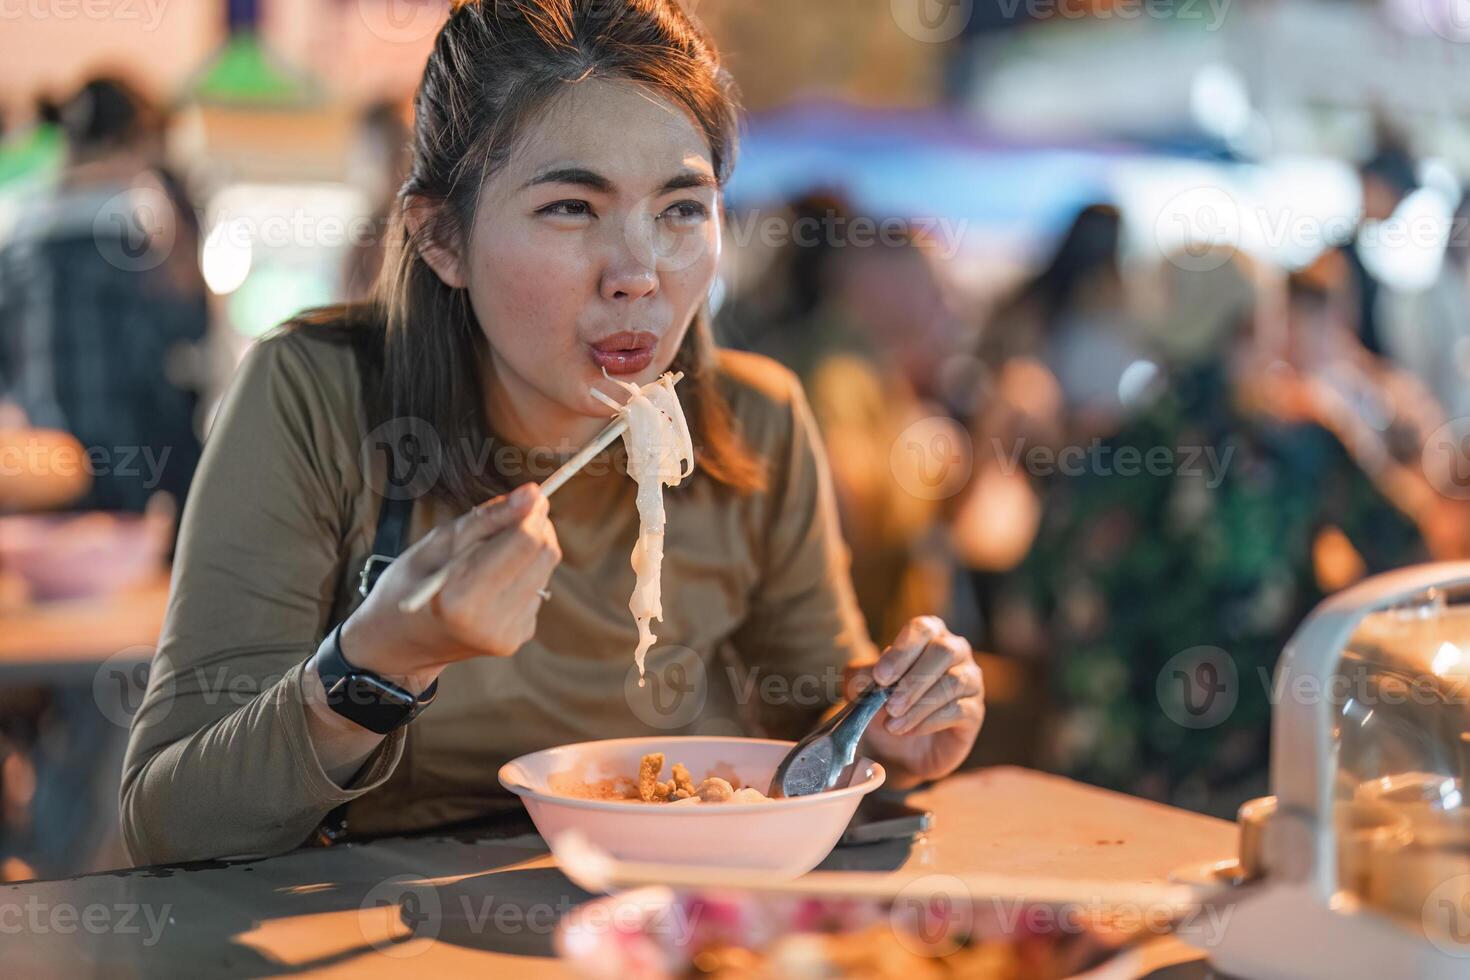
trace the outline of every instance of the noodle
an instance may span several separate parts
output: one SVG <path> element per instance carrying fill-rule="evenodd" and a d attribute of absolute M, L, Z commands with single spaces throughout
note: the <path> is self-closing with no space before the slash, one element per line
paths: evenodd
<path fill-rule="evenodd" d="M 650 627 L 651 620 L 662 621 L 661 586 L 665 517 L 662 487 L 679 485 L 695 469 L 691 435 L 674 387 L 674 376 L 667 372 L 658 380 L 643 387 L 609 378 L 629 391 L 629 400 L 622 406 L 594 388 L 592 394 L 615 408 L 629 422 L 623 437 L 629 461 L 629 474 L 637 484 L 637 504 L 641 528 L 630 559 L 637 580 L 628 606 L 638 626 L 639 640 L 634 656 L 642 686 L 646 653 L 656 638 Z"/>

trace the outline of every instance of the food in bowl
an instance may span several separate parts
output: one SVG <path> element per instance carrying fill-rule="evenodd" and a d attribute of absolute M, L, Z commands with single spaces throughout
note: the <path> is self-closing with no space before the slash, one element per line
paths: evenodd
<path fill-rule="evenodd" d="M 551 791 L 581 799 L 686 805 L 706 803 L 748 803 L 771 802 L 770 798 L 754 787 L 741 785 L 740 777 L 727 767 L 721 772 L 711 771 L 696 785 L 687 766 L 676 762 L 672 767 L 670 780 L 660 780 L 666 758 L 662 752 L 645 753 L 639 761 L 639 770 L 636 782 L 628 777 L 615 777 L 589 781 L 583 780 L 570 773 L 553 773 L 548 781 Z"/>
<path fill-rule="evenodd" d="M 664 755 L 660 753 L 648 753 L 641 758 L 638 791 L 640 800 L 647 803 L 691 804 L 732 802 L 737 803 L 769 802 L 770 798 L 753 787 L 739 785 L 738 777 L 732 776 L 728 779 L 719 775 L 708 775 L 696 786 L 687 767 L 677 763 L 672 766 L 672 778 L 666 782 L 658 781 L 664 765 Z"/>

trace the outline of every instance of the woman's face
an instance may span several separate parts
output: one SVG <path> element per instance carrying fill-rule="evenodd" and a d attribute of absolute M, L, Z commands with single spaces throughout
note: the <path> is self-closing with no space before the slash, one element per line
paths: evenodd
<path fill-rule="evenodd" d="M 589 393 L 594 384 L 609 394 L 623 394 L 602 375 L 643 384 L 667 370 L 712 282 L 720 254 L 719 196 L 708 142 L 683 109 L 633 82 L 590 80 L 571 87 L 532 123 L 509 162 L 486 182 L 457 270 L 491 350 L 487 392 L 495 428 L 514 441 L 588 437 L 586 421 L 595 429 L 608 416 L 608 408 Z"/>

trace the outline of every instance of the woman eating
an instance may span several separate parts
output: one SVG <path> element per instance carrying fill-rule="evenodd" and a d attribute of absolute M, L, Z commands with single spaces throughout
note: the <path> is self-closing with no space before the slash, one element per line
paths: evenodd
<path fill-rule="evenodd" d="M 946 776 L 968 756 L 983 719 L 983 680 L 967 642 L 928 615 L 908 622 L 879 654 L 857 613 L 821 442 L 798 382 L 773 360 L 715 349 L 704 310 L 720 254 L 721 193 L 733 167 L 737 113 L 730 83 L 709 40 L 673 0 L 474 0 L 453 4 L 416 93 L 411 167 L 371 301 L 306 312 L 251 348 L 218 412 L 183 517 L 164 632 L 128 745 L 121 798 L 125 843 L 140 864 L 281 853 L 325 836 L 408 832 L 482 817 L 508 805 L 495 774 L 507 759 L 556 744 L 633 735 L 742 734 L 797 737 L 870 677 L 896 689 L 862 746 L 900 787 Z M 643 687 L 632 661 L 640 633 L 629 608 L 639 517 L 622 447 L 607 450 L 547 499 L 538 483 L 607 425 L 611 411 L 594 390 L 619 402 L 668 371 L 683 373 L 677 389 L 695 449 L 694 473 L 666 494 L 662 612 Z M 431 601 L 411 613 L 405 600 L 447 564 L 451 574 Z M 678 695 L 698 709 L 661 715 L 652 703 Z M 678 663 L 682 687 L 660 682 L 660 666 Z"/>

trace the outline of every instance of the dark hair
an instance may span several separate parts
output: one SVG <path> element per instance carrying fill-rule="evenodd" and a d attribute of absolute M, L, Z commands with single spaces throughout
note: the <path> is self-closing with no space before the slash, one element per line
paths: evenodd
<path fill-rule="evenodd" d="M 69 150 L 76 157 L 128 146 L 147 134 L 154 122 L 154 110 L 150 102 L 132 85 L 119 77 L 99 76 L 89 80 L 59 107 L 58 116 Z"/>
<path fill-rule="evenodd" d="M 1402 197 L 1416 190 L 1419 184 L 1416 162 L 1403 133 L 1391 124 L 1385 115 L 1379 114 L 1374 119 L 1373 152 L 1359 167 L 1360 178 L 1379 180 Z"/>
<path fill-rule="evenodd" d="M 1046 268 L 1035 277 L 1022 291 L 1022 295 L 1041 304 L 1044 320 L 1048 321 L 1072 303 L 1078 290 L 1092 274 L 1105 271 L 1116 274 L 1121 226 L 1121 215 L 1115 206 L 1100 203 L 1087 206 L 1077 214 Z"/>
<path fill-rule="evenodd" d="M 339 326 L 368 349 L 367 363 L 378 366 L 373 400 L 393 417 L 410 416 L 429 422 L 447 446 L 487 440 L 479 366 L 485 362 L 487 343 L 463 290 L 446 286 L 423 257 L 426 242 L 461 242 L 472 224 L 482 182 L 505 163 L 533 116 L 567 86 L 589 78 L 619 78 L 647 85 L 685 108 L 709 141 L 717 180 L 726 182 L 735 158 L 738 109 L 733 85 L 707 36 L 674 0 L 458 0 L 437 37 L 415 98 L 410 171 L 389 230 L 384 265 L 365 309 L 329 308 L 297 318 L 300 323 Z M 763 486 L 764 468 L 741 439 L 714 376 L 714 344 L 705 313 L 699 313 L 671 366 L 686 375 L 679 388 L 695 441 L 698 469 L 738 493 Z M 464 508 L 509 489 L 498 473 L 478 469 L 467 455 L 448 454 L 433 492 Z M 416 235 L 403 220 L 403 205 L 413 199 L 438 205 Z"/>
<path fill-rule="evenodd" d="M 822 235 L 814 243 L 793 235 L 787 246 L 788 265 L 785 271 L 786 280 L 780 292 L 787 298 L 789 306 L 778 314 L 780 320 L 796 320 L 811 316 L 828 301 L 831 286 L 829 268 L 838 250 L 828 236 Z M 824 188 L 810 191 L 790 203 L 792 227 L 850 217 L 852 209 L 841 192 Z"/>
<path fill-rule="evenodd" d="M 50 126 L 59 126 L 61 122 L 61 108 L 57 100 L 50 95 L 44 93 L 37 96 L 34 102 L 34 115 L 38 124 Z"/>

